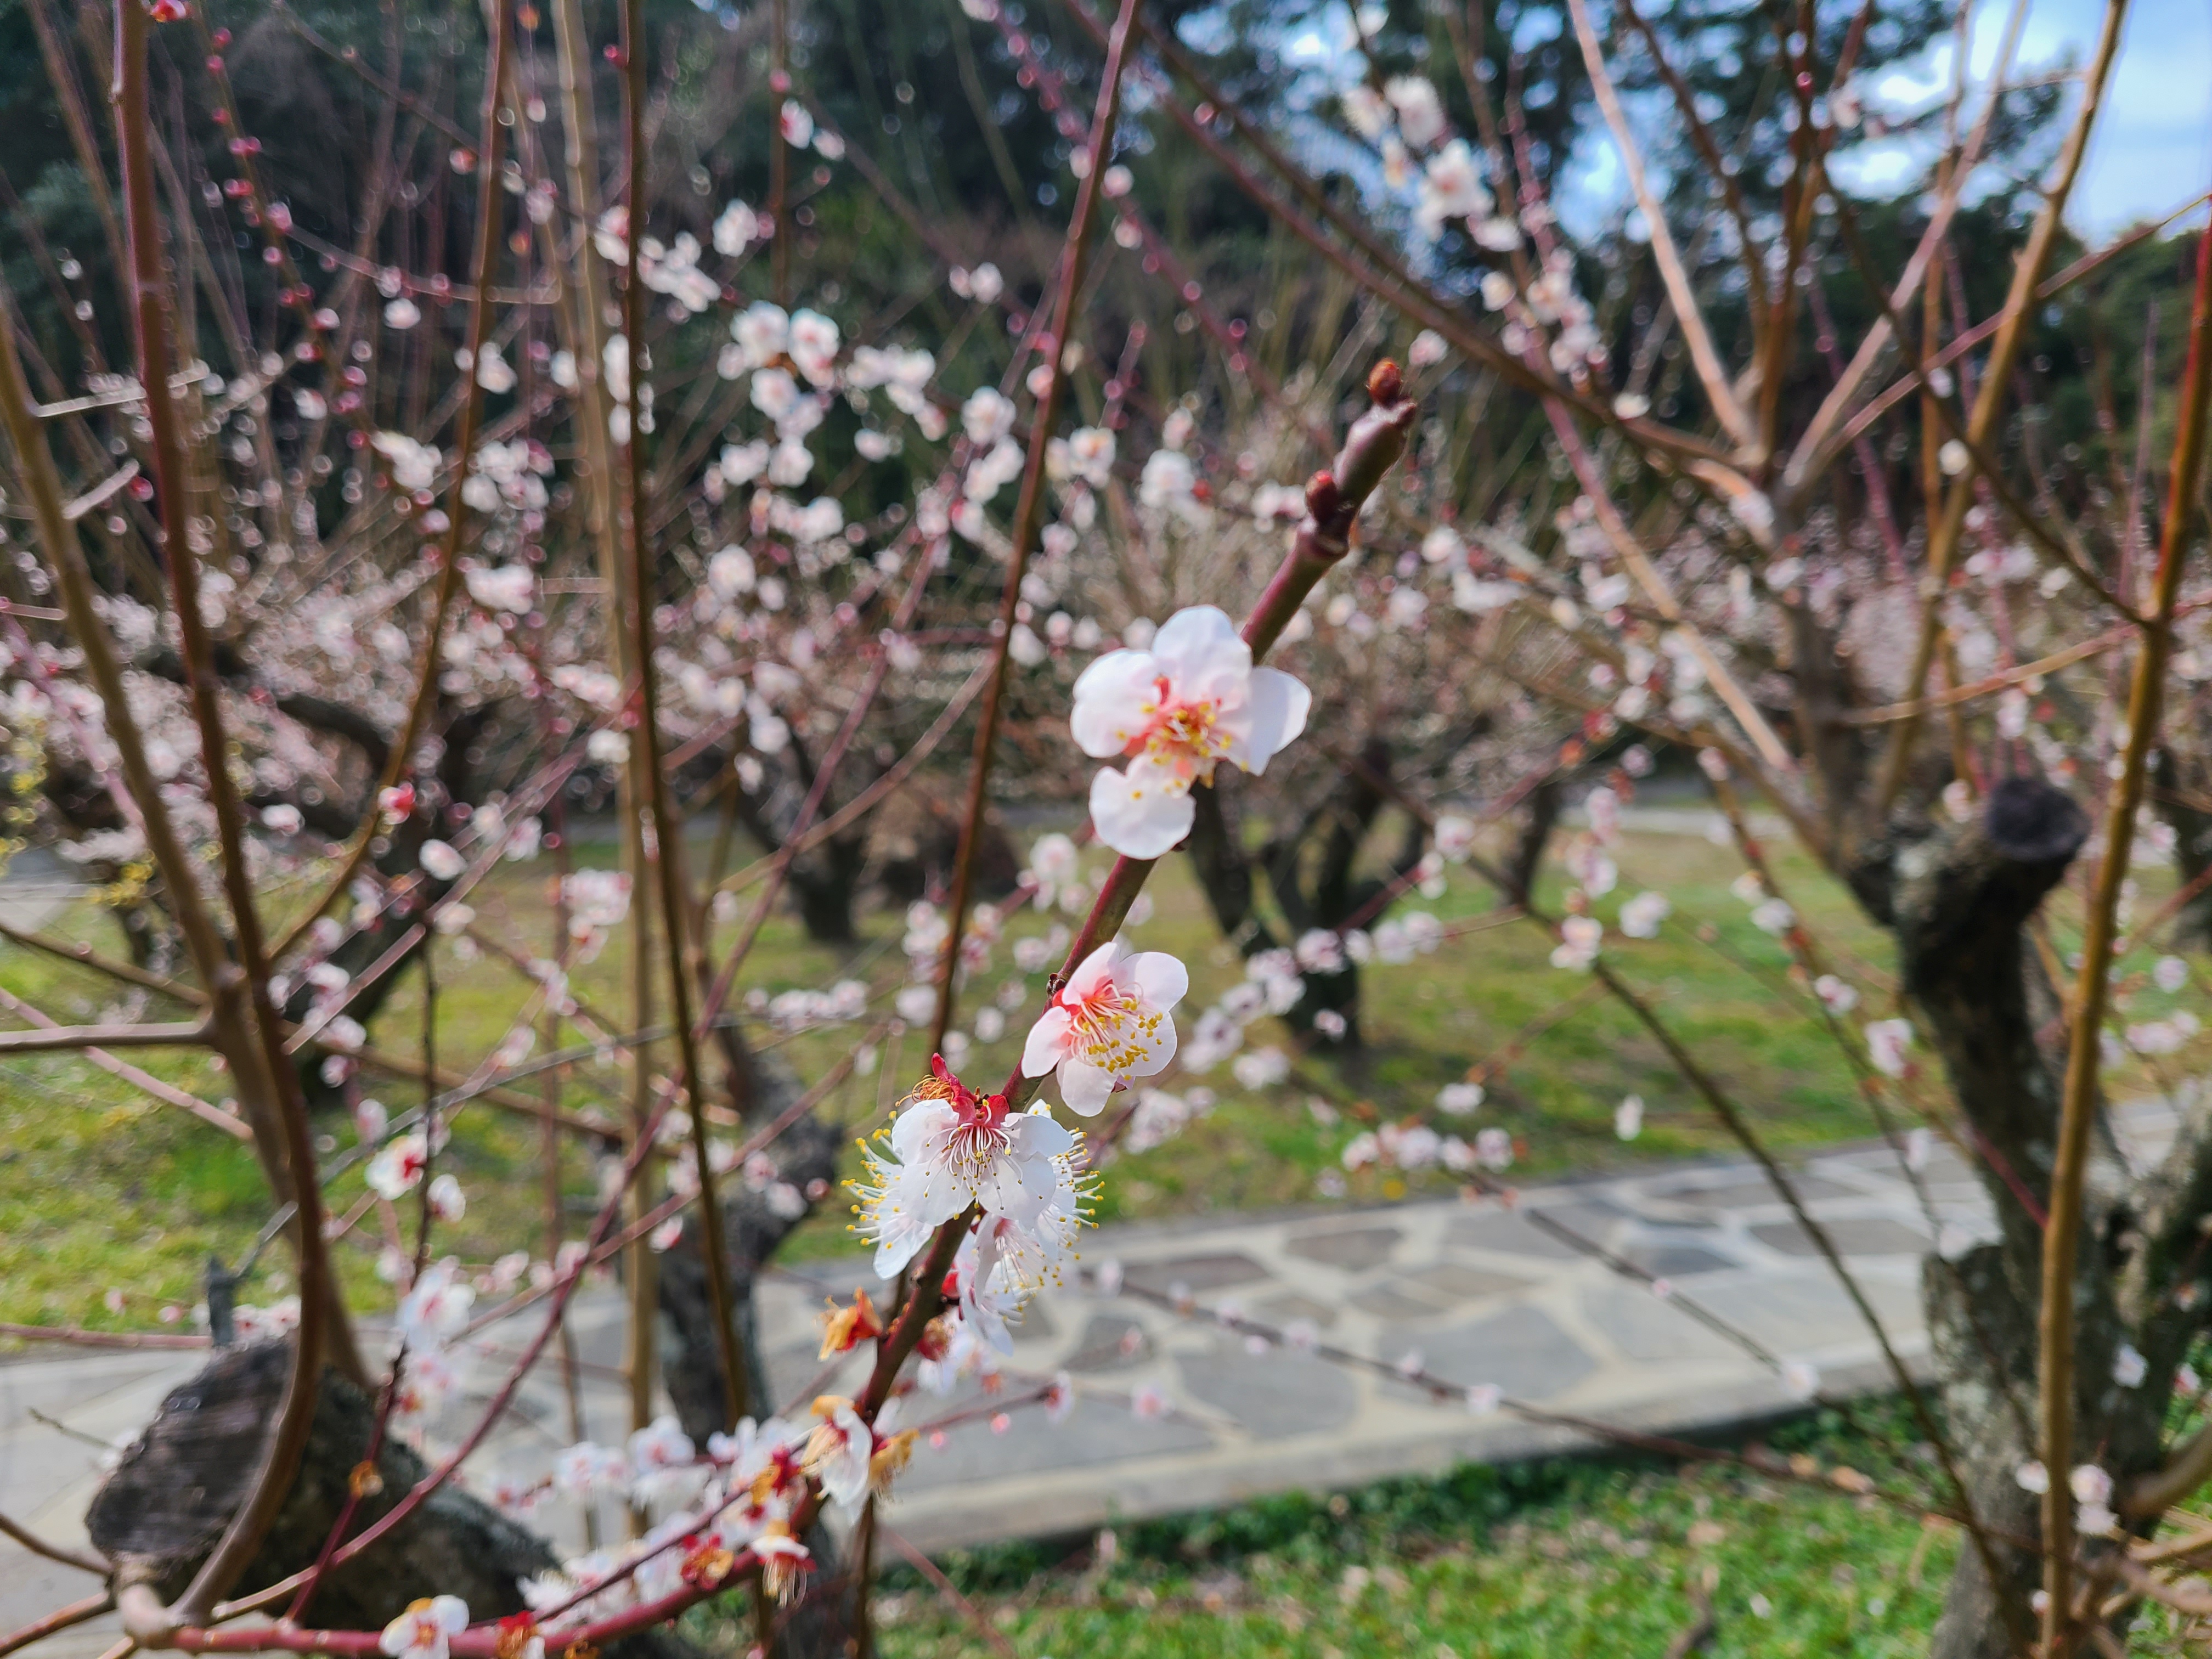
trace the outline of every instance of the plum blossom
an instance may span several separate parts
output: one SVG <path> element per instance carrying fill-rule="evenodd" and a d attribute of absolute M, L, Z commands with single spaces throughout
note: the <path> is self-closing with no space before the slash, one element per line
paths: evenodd
<path fill-rule="evenodd" d="M 1814 991 L 1825 1006 L 1832 1013 L 1838 1015 L 1848 1013 L 1858 1002 L 1858 993 L 1855 988 L 1832 974 L 1823 974 L 1814 981 Z"/>
<path fill-rule="evenodd" d="M 1572 915 L 1563 921 L 1560 926 L 1562 942 L 1552 953 L 1551 961 L 1554 967 L 1586 972 L 1596 959 L 1602 944 L 1603 927 L 1595 918 Z"/>
<path fill-rule="evenodd" d="M 418 1351 L 441 1349 L 465 1325 L 477 1294 L 453 1258 L 427 1267 L 399 1305 L 397 1315 L 398 1328 L 410 1348 Z"/>
<path fill-rule="evenodd" d="M 1239 1085 L 1255 1092 L 1283 1081 L 1289 1075 L 1290 1061 L 1279 1048 L 1270 1046 L 1239 1054 L 1231 1066 Z"/>
<path fill-rule="evenodd" d="M 1672 910 L 1671 902 L 1663 892 L 1645 890 L 1622 905 L 1619 921 L 1620 930 L 1625 936 L 1638 939 L 1656 938 L 1661 925 Z"/>
<path fill-rule="evenodd" d="M 1446 221 L 1487 213 L 1491 200 L 1478 162 L 1464 139 L 1455 139 L 1430 160 L 1425 167 L 1415 215 L 1425 234 L 1433 237 L 1439 234 Z"/>
<path fill-rule="evenodd" d="M 433 485 L 441 459 L 439 451 L 400 433 L 383 430 L 373 434 L 371 444 L 390 465 L 393 483 L 398 489 L 410 492 L 426 490 Z"/>
<path fill-rule="evenodd" d="M 1054 832 L 1040 836 L 1031 848 L 1030 872 L 1036 881 L 1036 908 L 1049 908 L 1064 890 L 1079 885 L 1078 849 L 1073 841 L 1064 834 Z"/>
<path fill-rule="evenodd" d="M 1869 1023 L 1864 1030 L 1871 1062 L 1882 1074 L 1893 1078 L 1903 1078 L 1907 1067 L 1906 1052 L 1912 1046 L 1913 1034 L 1910 1022 L 1901 1018 Z"/>
<path fill-rule="evenodd" d="M 1100 839 L 1116 852 L 1133 858 L 1158 858 L 1188 836 L 1196 814 L 1189 791 L 1207 781 L 1223 758 L 1256 775 L 1304 729 L 1312 698 L 1305 687 L 1285 672 L 1252 665 L 1250 651 L 1225 613 L 1212 606 L 1196 606 L 1179 611 L 1155 634 L 1148 649 L 1118 649 L 1094 661 L 1076 682 L 1071 726 L 1079 746 L 1093 757 L 1129 757 L 1126 770 L 1102 769 L 1093 780 L 1089 805 Z"/>
<path fill-rule="evenodd" d="M 1645 1108 L 1640 1095 L 1632 1094 L 1622 1100 L 1616 1108 L 1613 1115 L 1614 1132 L 1619 1139 L 1625 1141 L 1635 1139 L 1641 1133 Z"/>
<path fill-rule="evenodd" d="M 1448 125 L 1441 101 L 1434 85 L 1424 76 L 1395 76 L 1385 82 L 1384 96 L 1396 112 L 1400 130 L 1408 145 L 1423 149 L 1439 141 Z"/>
<path fill-rule="evenodd" d="M 450 1637 L 466 1628 L 469 1620 L 467 1606 L 460 1597 L 447 1595 L 416 1600 L 384 1628 L 379 1641 L 380 1650 L 395 1659 L 447 1659 Z"/>
<path fill-rule="evenodd" d="M 771 1598 L 780 1602 L 788 1600 L 800 1576 L 811 1566 L 811 1552 L 792 1534 L 788 1522 L 780 1518 L 771 1521 L 763 1532 L 751 1541 L 750 1547 L 761 1563 L 763 1588 Z"/>
<path fill-rule="evenodd" d="M 1478 1083 L 1462 1081 L 1444 1085 L 1437 1095 L 1437 1104 L 1439 1109 L 1449 1115 L 1463 1115 L 1472 1113 L 1480 1106 L 1486 1096 L 1485 1087 Z"/>
<path fill-rule="evenodd" d="M 1115 1089 L 1133 1079 L 1158 1074 L 1174 1059 L 1176 1034 L 1170 1011 L 1188 990 L 1188 972 L 1175 957 L 1163 952 L 1133 952 L 1116 939 L 1096 948 L 1054 994 L 1028 1036 L 1023 1059 L 1024 1075 L 1035 1078 L 1056 1072 L 1065 1104 L 1081 1115 L 1096 1115 Z"/>
<path fill-rule="evenodd" d="M 886 1135 L 895 1161 L 885 1160 L 864 1144 L 866 1179 L 848 1183 L 860 1200 L 856 1232 L 876 1243 L 875 1270 L 881 1278 L 894 1275 L 921 1251 L 933 1230 L 975 1203 L 1024 1227 L 1034 1227 L 1068 1182 L 1070 1160 L 1080 1140 L 1042 1110 L 1012 1113 L 1004 1095 L 980 1096 L 953 1075 L 942 1056 L 933 1056 L 931 1074 L 912 1091 Z"/>
<path fill-rule="evenodd" d="M 434 1218 L 444 1223 L 457 1223 L 465 1217 L 466 1206 L 465 1194 L 457 1176 L 448 1173 L 434 1177 L 427 1196 L 431 1212 Z"/>
<path fill-rule="evenodd" d="M 425 874 L 435 881 L 452 882 L 464 873 L 467 866 L 465 856 L 444 841 L 433 839 L 424 842 L 417 858 Z"/>
<path fill-rule="evenodd" d="M 397 1137 L 370 1160 L 364 1176 L 368 1186 L 384 1199 L 394 1201 L 421 1182 L 428 1164 L 428 1148 L 425 1137 L 418 1132 Z"/>
<path fill-rule="evenodd" d="M 629 1463 L 633 1472 L 632 1494 L 644 1502 L 680 1486 L 695 1464 L 696 1447 L 672 1415 L 662 1415 L 647 1426 L 632 1432 L 628 1442 Z"/>
<path fill-rule="evenodd" d="M 1489 1127 L 1480 1131 L 1476 1139 L 1475 1148 L 1478 1160 L 1486 1169 L 1500 1172 L 1512 1164 L 1515 1154 L 1511 1136 L 1502 1127 Z"/>
<path fill-rule="evenodd" d="M 978 449 L 994 447 L 1010 434 L 1017 413 L 1013 403 L 991 386 L 978 387 L 963 403 L 961 411 L 963 433 Z"/>

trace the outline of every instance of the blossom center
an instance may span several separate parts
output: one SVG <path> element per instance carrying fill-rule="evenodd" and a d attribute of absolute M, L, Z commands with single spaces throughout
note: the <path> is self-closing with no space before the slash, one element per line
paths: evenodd
<path fill-rule="evenodd" d="M 1124 751 L 1131 756 L 1146 755 L 1158 764 L 1170 767 L 1186 776 L 1211 775 L 1213 763 L 1228 751 L 1231 739 L 1219 726 L 1218 701 L 1178 699 L 1170 679 L 1164 676 L 1156 678 L 1154 701 L 1145 707 L 1148 722 Z"/>
<path fill-rule="evenodd" d="M 1118 1075 L 1125 1073 L 1148 1056 L 1155 1036 L 1166 1018 L 1165 1011 L 1148 1006 L 1137 988 L 1108 978 L 1086 994 L 1073 995 L 1063 990 L 1054 1000 L 1070 1018 L 1069 1050 L 1087 1064 Z"/>

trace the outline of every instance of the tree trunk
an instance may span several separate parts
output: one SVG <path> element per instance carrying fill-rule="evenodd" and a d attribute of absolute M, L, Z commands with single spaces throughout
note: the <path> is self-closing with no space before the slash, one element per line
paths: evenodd
<path fill-rule="evenodd" d="M 116 1583 L 147 1583 L 167 1601 L 180 1592 L 220 1537 L 245 1491 L 278 1415 L 290 1362 L 290 1344 L 280 1340 L 219 1351 L 204 1371 L 173 1391 L 95 1495 L 86 1518 L 93 1545 L 117 1565 Z M 307 1613 L 310 1627 L 374 1630 L 392 1621 L 416 1598 L 449 1593 L 462 1597 L 475 1621 L 525 1611 L 521 1581 L 558 1567 L 553 1548 L 536 1534 L 449 1481 L 387 1538 L 325 1575 Z M 365 1457 L 374 1420 L 374 1401 L 334 1370 L 324 1371 L 302 1466 L 268 1536 L 232 1593 L 246 1594 L 313 1565 L 345 1501 L 351 1472 Z M 355 1533 L 383 1516 L 428 1473 L 420 1457 L 387 1437 L 375 1461 L 383 1490 L 361 1502 Z M 672 1631 L 645 1632 L 609 1648 L 620 1659 L 692 1659 L 696 1651 Z"/>
<path fill-rule="evenodd" d="M 2041 781 L 2013 777 L 1993 789 L 1978 819 L 1966 825 L 1901 824 L 1868 845 L 1849 877 L 1863 905 L 1896 935 L 1904 988 L 1923 1019 L 1978 1154 L 1977 1170 L 1998 1218 L 2001 1238 L 1952 1264 L 1931 1260 L 1924 1279 L 1929 1326 L 1944 1388 L 1947 1422 L 1972 1505 L 1990 1540 L 2000 1581 L 1992 1586 L 1978 1548 L 1962 1546 L 1946 1611 L 1930 1651 L 1939 1659 L 1994 1659 L 2017 1650 L 2010 1632 L 2033 1628 L 2029 1601 L 2041 1574 L 2038 1553 L 2007 1546 L 1997 1534 L 2032 1539 L 2040 1533 L 2039 1506 L 2014 1478 L 2036 1443 L 2042 1226 L 2021 1194 L 2046 1206 L 2059 1120 L 2068 1024 L 2025 928 L 2088 837 L 2088 818 L 2065 793 Z M 2107 1133 L 2107 1152 L 2089 1171 L 2081 1256 L 2075 1277 L 2075 1410 L 2079 1454 L 2122 1482 L 2159 1464 L 2162 1425 L 2183 1338 L 2125 1315 L 2119 1287 L 2144 1255 L 2141 1218 Z M 2139 1387 L 2114 1381 L 2115 1356 L 2128 1340 L 2141 1346 L 2149 1366 Z M 2170 1243 L 2172 1221 L 2153 1231 Z"/>
<path fill-rule="evenodd" d="M 2002 1535 L 2034 1539 L 2041 1527 L 2037 1498 L 2019 1485 L 2015 1471 L 2036 1455 L 2030 1412 L 2036 1398 L 2037 1331 L 2033 1289 L 2025 1297 L 2007 1276 L 2000 1249 L 1984 1245 L 1952 1263 L 1931 1257 L 1923 1267 L 1923 1287 L 1944 1415 L 1974 1511 L 1989 1530 L 2002 1582 L 1994 1591 L 1979 1552 L 1962 1539 L 1944 1608 L 1929 1644 L 1930 1659 L 2019 1659 L 2006 1619 L 2025 1615 L 2040 1581 L 2041 1560 L 2036 1552 L 2006 1546 Z"/>
<path fill-rule="evenodd" d="M 1520 833 L 1502 872 L 1509 889 L 1500 896 L 1500 903 L 1528 905 L 1561 808 L 1566 775 L 1555 771 L 1531 791 Z"/>

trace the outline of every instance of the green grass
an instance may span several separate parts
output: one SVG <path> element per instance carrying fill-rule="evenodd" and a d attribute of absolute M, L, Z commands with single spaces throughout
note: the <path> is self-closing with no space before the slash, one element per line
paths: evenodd
<path fill-rule="evenodd" d="M 1352 1135 L 1370 1125 L 1418 1117 L 1461 1133 L 1503 1126 L 1522 1147 L 1514 1179 L 1732 1151 L 1734 1143 L 1683 1085 L 1656 1042 L 1615 1002 L 1591 997 L 1516 1053 L 1516 1036 L 1591 987 L 1587 976 L 1549 966 L 1550 939 L 1528 923 L 1510 922 L 1449 939 L 1436 954 L 1365 973 L 1367 1051 L 1352 1062 L 1306 1061 L 1285 1085 L 1257 1094 L 1239 1090 L 1225 1064 L 1203 1078 L 1169 1077 L 1168 1087 L 1211 1089 L 1218 1103 L 1174 1140 L 1109 1169 L 1098 1218 L 1144 1219 L 1322 1201 L 1316 1184 Z M 10 1060 L 0 1074 L 0 1319 L 146 1328 L 163 1305 L 191 1306 L 210 1250 L 235 1261 L 269 1213 L 252 1152 L 70 1056 Z M 1870 1135 L 1875 1125 L 1844 1059 L 1790 978 L 1784 946 L 1754 927 L 1730 886 L 1741 869 L 1733 853 L 1691 836 L 1631 835 L 1620 853 L 1621 884 L 1596 907 L 1607 921 L 1642 886 L 1663 886 L 1676 908 L 1657 940 L 1608 939 L 1607 953 L 1778 1147 Z M 439 1246 L 478 1264 L 514 1247 L 544 1250 L 544 1207 L 537 1124 L 487 1105 L 460 1114 L 447 1163 L 470 1194 L 467 1217 Z M 856 954 L 810 944 L 788 915 L 771 918 L 747 967 L 746 988 L 823 988 L 848 973 L 887 992 L 903 971 L 898 914 L 872 913 Z M 471 1066 L 498 1043 L 521 999 L 514 970 L 486 957 L 465 963 L 451 941 L 440 944 L 439 1054 L 447 1067 Z M 1242 963 L 1221 941 L 1181 859 L 1158 866 L 1152 918 L 1132 932 L 1139 945 L 1176 951 L 1193 969 L 1186 1022 L 1243 975 Z M 1869 1012 L 1886 1012 L 1886 944 L 1843 891 L 1792 850 L 1777 855 L 1777 876 L 1832 954 L 1861 963 Z M 0 947 L 0 985 L 60 1020 L 94 1019 L 112 1003 L 112 987 L 88 969 L 13 945 Z M 473 896 L 483 928 L 531 956 L 550 951 L 549 860 L 501 867 Z M 997 1042 L 975 1045 L 962 1069 L 994 1085 L 1009 1071 L 1042 998 L 1042 977 L 1017 975 L 1004 944 L 963 996 L 965 1024 L 1012 979 L 1024 990 Z M 923 1058 L 911 1036 L 895 1041 L 873 1076 L 852 1079 L 828 1103 L 859 1133 L 920 1071 Z M 579 998 L 617 1025 L 627 1017 L 627 934 L 619 934 L 572 979 Z M 371 1033 L 376 1045 L 411 1056 L 421 1046 L 420 978 L 407 975 Z M 388 1298 L 373 1268 L 382 1233 L 373 1210 L 338 1253 L 357 1306 Z M 805 1078 L 817 1076 L 859 1040 L 843 1025 L 772 1041 Z M 621 1073 L 587 1062 L 560 1083 L 567 1106 L 621 1114 Z M 227 1092 L 207 1055 L 152 1050 L 137 1062 L 212 1101 Z M 1441 899 L 1407 898 L 1450 925 L 1481 921 L 1492 899 L 1480 880 L 1457 870 Z M 1365 1170 L 1349 1180 L 1355 1201 L 1450 1190 L 1453 1176 Z M 1490 1097 L 1474 1116 L 1447 1120 L 1433 1106 L 1438 1087 L 1486 1064 Z M 829 1204 L 791 1242 L 794 1255 L 849 1251 L 844 1207 Z M 566 1158 L 566 1229 L 573 1237 L 593 1208 L 588 1159 L 572 1144 Z M 86 905 L 50 930 L 119 953 L 112 921 Z M 1625 1145 L 1613 1134 L 1613 1107 L 1633 1091 L 1648 1106 L 1642 1137 Z M 2194 998 L 2138 990 L 2127 1018 L 2137 1020 Z M 369 1086 L 395 1113 L 416 1103 L 415 1085 L 384 1079 Z M 332 1207 L 349 1209 L 364 1191 L 358 1164 L 333 1182 Z M 1041 933 L 1061 917 L 1027 910 L 1009 920 L 1009 936 Z M 280 1258 L 245 1297 L 264 1301 L 286 1289 Z M 2162 1081 L 2147 1067 L 2132 1067 L 2112 1085 L 2121 1095 Z M 321 1122 L 327 1152 L 354 1144 L 349 1122 Z M 2147 910 L 2166 884 L 2153 872 L 2137 903 Z M 1254 1045 L 1287 1040 L 1265 1020 L 1250 1032 Z M 2070 896 L 2061 895 L 2055 931 L 2065 948 Z M 585 845 L 580 860 L 605 860 L 611 849 Z M 1545 878 L 1548 899 L 1563 884 L 1556 866 Z M 2124 964 L 2140 981 L 2151 954 Z M 145 1017 L 176 1017 L 158 998 Z"/>
<path fill-rule="evenodd" d="M 1696 1619 L 1692 1587 L 1711 1582 L 1712 1656 L 1853 1655 L 1868 1659 L 1923 1652 L 1959 1545 L 1955 1531 L 1868 1498 L 1789 1485 L 1727 1468 L 1605 1459 L 1459 1468 L 1440 1478 L 1400 1480 L 1340 1494 L 1293 1493 L 1239 1508 L 1119 1528 L 1110 1565 L 1089 1540 L 951 1553 L 939 1565 L 1026 1659 L 1339 1659 L 1385 1654 L 1407 1659 L 1564 1659 L 1564 1656 L 1657 1656 Z M 986 1650 L 965 1614 L 903 1564 L 886 1573 L 878 1606 L 885 1659 L 946 1659 Z M 1776 1430 L 1773 1449 L 1861 1470 L 1902 1490 L 1917 1489 L 1925 1477 L 1902 1414 L 1873 1407 L 1872 1438 L 1846 1431 L 1832 1413 Z M 699 1615 L 700 1633 L 712 1641 L 730 1612 Z"/>

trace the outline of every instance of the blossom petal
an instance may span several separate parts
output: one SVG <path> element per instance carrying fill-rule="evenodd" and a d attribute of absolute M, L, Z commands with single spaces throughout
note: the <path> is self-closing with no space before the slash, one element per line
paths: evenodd
<path fill-rule="evenodd" d="M 1065 1009 L 1049 1006 L 1030 1030 L 1024 1048 L 1022 1062 L 1023 1075 L 1034 1078 L 1047 1075 L 1059 1064 L 1066 1050 L 1071 1019 Z"/>
<path fill-rule="evenodd" d="M 1103 986 L 1118 976 L 1117 969 L 1127 951 L 1116 939 L 1110 939 L 1095 948 L 1073 971 L 1060 994 L 1071 1000 L 1079 1000 L 1095 995 Z"/>
<path fill-rule="evenodd" d="M 975 1198 L 988 1213 L 1004 1216 L 1024 1227 L 1034 1224 L 1057 1188 L 1057 1176 L 1049 1158 L 1000 1156 L 978 1183 Z"/>
<path fill-rule="evenodd" d="M 1253 775 L 1263 774 L 1268 761 L 1304 732 L 1312 702 L 1310 690 L 1291 675 L 1265 666 L 1252 672 L 1249 696 L 1253 722 L 1249 741 L 1250 758 L 1241 763 Z"/>
<path fill-rule="evenodd" d="M 1117 1082 L 1115 1073 L 1071 1057 L 1061 1063 L 1057 1071 L 1063 1102 L 1072 1110 L 1083 1116 L 1095 1116 L 1103 1109 Z"/>
<path fill-rule="evenodd" d="M 950 1127 L 957 1118 L 952 1109 L 941 1101 L 916 1101 L 898 1115 L 892 1126 L 890 1147 L 901 1164 L 912 1164 L 922 1161 L 929 1138 Z"/>
<path fill-rule="evenodd" d="M 1189 991 L 1189 977 L 1185 963 L 1170 953 L 1159 951 L 1133 952 L 1126 969 L 1145 1001 L 1164 1011 L 1173 1008 Z"/>
<path fill-rule="evenodd" d="M 1084 752 L 1099 759 L 1121 755 L 1146 727 L 1155 697 L 1156 669 L 1150 653 L 1122 648 L 1108 653 L 1091 663 L 1075 683 L 1070 722 L 1072 735 Z"/>
<path fill-rule="evenodd" d="M 1133 765 L 1127 773 L 1103 769 L 1094 778 L 1090 798 L 1091 817 L 1100 841 L 1118 854 L 1132 858 L 1155 859 L 1165 854 L 1188 835 L 1195 817 L 1188 785 L 1161 769 Z"/>
<path fill-rule="evenodd" d="M 1054 1119 L 1048 1112 L 1036 1109 L 1011 1115 L 1006 1125 L 1012 1156 L 1024 1159 L 1048 1158 L 1072 1152 L 1075 1145 L 1075 1134 Z"/>
<path fill-rule="evenodd" d="M 1213 605 L 1197 605 L 1177 611 L 1158 631 L 1149 648 L 1160 671 L 1178 683 L 1203 681 L 1225 669 L 1239 677 L 1249 670 L 1250 651 L 1226 612 Z"/>

